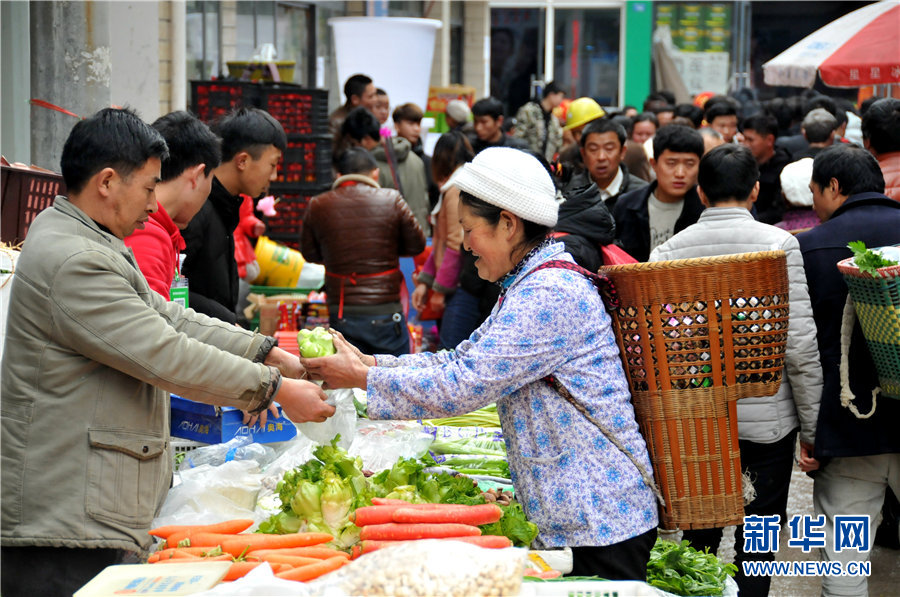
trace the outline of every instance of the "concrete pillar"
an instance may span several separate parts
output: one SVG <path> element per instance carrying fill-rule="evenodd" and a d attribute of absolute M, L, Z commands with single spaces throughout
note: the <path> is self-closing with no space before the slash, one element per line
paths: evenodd
<path fill-rule="evenodd" d="M 31 163 L 30 107 L 28 102 L 30 98 L 30 76 L 29 5 L 25 2 L 0 2 L 0 64 L 0 70 L 3 74 L 3 83 L 0 87 L 0 145 L 3 155 L 11 162 Z"/>
<path fill-rule="evenodd" d="M 110 82 L 111 77 L 109 2 L 48 2 L 30 2 L 31 34 L 31 96 L 51 103 L 83 116 L 89 115 L 111 104 Z M 32 163 L 58 172 L 63 143 L 77 119 L 59 112 L 40 107 L 33 106 L 31 110 Z"/>
<path fill-rule="evenodd" d="M 159 4 L 155 2 L 113 2 L 106 3 L 109 17 L 110 98 L 112 104 L 133 107 L 145 122 L 152 122 L 161 115 L 159 101 L 162 96 L 160 86 Z M 166 87 L 165 96 L 170 92 Z"/>
<path fill-rule="evenodd" d="M 488 1 L 473 1 L 464 3 L 463 44 L 463 85 L 474 87 L 476 91 L 476 100 L 488 96 L 490 89 L 490 7 Z"/>

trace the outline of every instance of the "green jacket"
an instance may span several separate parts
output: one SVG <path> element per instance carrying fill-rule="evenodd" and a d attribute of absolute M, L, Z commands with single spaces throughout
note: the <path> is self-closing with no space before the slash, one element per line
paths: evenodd
<path fill-rule="evenodd" d="M 397 160 L 397 172 L 402 188 L 402 196 L 415 216 L 426 237 L 431 237 L 430 208 L 424 162 L 411 149 L 411 144 L 407 139 L 400 137 L 390 137 Z M 388 162 L 384 146 L 380 145 L 372 151 L 379 168 L 379 176 L 378 183 L 383 188 L 397 189 Z"/>
<path fill-rule="evenodd" d="M 148 530 L 170 487 L 172 462 L 168 447 L 170 420 L 168 391 L 199 401 L 253 410 L 262 404 L 277 375 L 265 365 L 248 360 L 263 357 L 272 340 L 212 319 L 164 299 L 149 288 L 131 252 L 122 241 L 100 227 L 64 197 L 57 197 L 54 206 L 40 213 L 32 224 L 12 282 L 0 384 L 2 394 L 0 468 L 3 496 L 0 506 L 0 543 L 5 546 L 54 546 L 146 550 L 152 545 Z"/>

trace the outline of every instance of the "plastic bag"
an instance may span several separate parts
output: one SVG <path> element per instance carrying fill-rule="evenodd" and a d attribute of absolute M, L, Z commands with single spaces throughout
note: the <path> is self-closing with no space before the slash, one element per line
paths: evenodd
<path fill-rule="evenodd" d="M 342 435 L 338 445 L 346 450 L 351 444 L 356 427 L 357 415 L 353 399 L 353 391 L 349 389 L 325 391 L 328 396 L 327 403 L 335 407 L 336 411 L 334 415 L 322 423 L 294 423 L 299 433 L 319 444 L 329 444 L 336 435 Z"/>
<path fill-rule="evenodd" d="M 169 491 L 158 516 L 154 520 L 152 526 L 157 527 L 172 524 L 209 524 L 237 518 L 246 518 L 260 521 L 266 517 L 255 512 L 256 502 L 260 488 L 261 474 L 255 461 L 229 461 L 219 466 L 203 465 L 177 473 L 181 482 Z"/>
<path fill-rule="evenodd" d="M 486 596 L 518 595 L 521 587 L 526 550 L 516 548 L 488 549 L 462 542 L 442 540 L 423 540 L 405 542 L 364 555 L 338 570 L 306 585 L 313 595 L 425 596 L 451 596 L 469 597 L 473 595 Z"/>
<path fill-rule="evenodd" d="M 390 468 L 401 458 L 418 458 L 425 454 L 434 437 L 425 433 L 421 424 L 405 421 L 370 421 L 366 420 L 359 423 L 352 438 L 352 443 L 347 451 L 352 456 L 360 456 L 363 460 L 364 469 L 375 472 Z"/>
<path fill-rule="evenodd" d="M 250 436 L 236 436 L 227 442 L 198 448 L 186 453 L 184 459 L 178 467 L 179 472 L 204 465 L 218 466 L 227 462 L 235 460 L 246 460 L 253 461 L 261 468 L 275 459 L 276 454 L 273 448 L 254 442 Z"/>

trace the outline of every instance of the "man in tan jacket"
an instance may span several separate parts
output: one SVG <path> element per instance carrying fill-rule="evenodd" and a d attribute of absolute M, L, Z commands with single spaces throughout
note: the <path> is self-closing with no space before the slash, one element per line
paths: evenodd
<path fill-rule="evenodd" d="M 146 552 L 153 543 L 148 531 L 172 481 L 169 451 L 169 391 L 194 400 L 262 413 L 276 398 L 291 421 L 323 421 L 335 412 L 317 385 L 298 379 L 305 374 L 298 359 L 273 346 L 275 341 L 186 309 L 151 290 L 123 239 L 145 223 L 158 206 L 154 191 L 168 150 L 162 137 L 129 110 L 106 109 L 75 125 L 63 149 L 61 163 L 68 194 L 36 217 L 28 233 L 13 282 L 9 304 L 9 322 L 0 373 L 3 495 L 0 522 L 3 596 L 70 595 L 108 565 L 123 561 L 130 552 Z"/>

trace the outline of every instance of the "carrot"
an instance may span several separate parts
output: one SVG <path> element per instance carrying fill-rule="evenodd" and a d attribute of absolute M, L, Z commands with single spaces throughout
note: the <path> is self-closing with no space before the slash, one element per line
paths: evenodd
<path fill-rule="evenodd" d="M 270 563 L 278 563 L 287 564 L 296 567 L 304 566 L 322 561 L 321 559 L 301 556 L 282 555 L 276 553 L 273 553 L 262 556 L 245 556 L 246 560 L 251 560 L 256 557 L 260 561 L 266 561 Z"/>
<path fill-rule="evenodd" d="M 482 505 L 462 506 L 439 509 L 429 509 L 399 508 L 393 512 L 393 522 L 400 523 L 458 523 L 476 526 L 493 523 L 499 521 L 502 515 L 502 510 L 495 504 L 484 504 Z"/>
<path fill-rule="evenodd" d="M 308 532 L 310 533 L 296 533 L 280 535 L 256 534 L 247 534 L 233 535 L 222 541 L 219 544 L 224 552 L 232 554 L 236 557 L 254 550 L 287 548 L 311 546 L 328 542 L 333 540 L 333 536 L 326 533 Z"/>
<path fill-rule="evenodd" d="M 250 519 L 234 519 L 217 523 L 205 525 L 169 525 L 155 528 L 150 530 L 149 534 L 166 539 L 175 532 L 192 532 L 197 531 L 219 533 L 234 534 L 242 532 L 251 526 L 254 521 Z"/>
<path fill-rule="evenodd" d="M 401 540 L 456 537 L 461 536 L 472 536 L 481 535 L 480 529 L 475 526 L 454 523 L 434 524 L 409 524 L 388 523 L 376 525 L 369 525 L 361 528 L 360 540 Z"/>
<path fill-rule="evenodd" d="M 259 549 L 248 552 L 247 557 L 252 556 L 261 556 L 270 553 L 277 553 L 283 555 L 300 556 L 321 559 L 328 559 L 332 557 L 343 557 L 348 560 L 350 556 L 345 552 L 319 545 L 314 546 L 274 549 Z"/>
<path fill-rule="evenodd" d="M 305 566 L 293 568 L 289 570 L 277 573 L 276 576 L 283 579 L 299 581 L 308 581 L 338 569 L 347 563 L 347 559 L 339 557 L 335 557 Z"/>
<path fill-rule="evenodd" d="M 262 564 L 262 562 L 256 562 L 238 561 L 233 563 L 222 580 L 225 581 L 232 581 L 242 577 L 258 566 Z"/>
<path fill-rule="evenodd" d="M 383 524 L 389 522 L 400 522 L 393 519 L 393 513 L 402 508 L 428 511 L 439 510 L 448 510 L 469 508 L 470 506 L 455 504 L 426 503 L 420 504 L 397 503 L 399 504 L 391 504 L 367 506 L 359 508 L 350 514 L 350 521 L 359 526 L 364 526 L 372 524 Z"/>
<path fill-rule="evenodd" d="M 410 505 L 411 503 L 404 500 L 396 499 L 383 498 L 373 497 L 372 500 L 373 505 Z"/>
<path fill-rule="evenodd" d="M 351 549 L 351 559 L 355 560 L 364 553 L 362 543 L 358 543 L 353 545 Z"/>
<path fill-rule="evenodd" d="M 192 556 L 188 555 L 184 557 L 180 557 L 164 560 L 159 560 L 155 563 L 192 563 L 218 561 L 234 561 L 234 559 L 229 553 L 217 556 L 203 557 Z"/>
<path fill-rule="evenodd" d="M 560 577 L 562 574 L 560 571 L 554 570 L 541 571 L 533 568 L 528 568 L 523 571 L 523 576 L 528 577 L 534 577 L 542 579 L 552 579 Z"/>
<path fill-rule="evenodd" d="M 158 551 L 153 553 L 148 559 L 148 563 L 152 563 L 158 561 L 164 561 L 172 558 L 173 553 L 178 552 L 190 554 L 201 557 L 215 548 L 203 547 L 182 547 L 180 548 L 171 548 Z"/>
<path fill-rule="evenodd" d="M 505 536 L 485 535 L 483 536 L 472 536 L 450 537 L 439 539 L 442 541 L 460 541 L 486 548 L 504 548 L 512 546 L 512 542 Z M 357 556 L 375 551 L 394 545 L 406 543 L 404 540 L 363 540 L 358 545 L 359 547 Z"/>
<path fill-rule="evenodd" d="M 191 534 L 186 537 L 190 542 L 190 547 L 214 547 L 222 544 L 222 542 L 242 536 L 251 536 L 252 534 L 243 535 L 227 534 L 203 532 L 202 531 Z"/>

